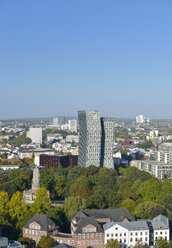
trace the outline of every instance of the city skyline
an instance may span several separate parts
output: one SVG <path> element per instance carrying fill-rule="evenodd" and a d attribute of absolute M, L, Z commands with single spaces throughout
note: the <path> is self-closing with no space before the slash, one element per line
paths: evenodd
<path fill-rule="evenodd" d="M 99 109 L 104 116 L 135 118 L 139 113 L 151 118 L 172 119 L 171 109 L 172 103 L 171 97 L 172 85 L 171 69 L 172 65 L 172 32 L 171 28 L 172 20 L 171 10 L 172 2 L 156 0 L 151 1 L 126 1 L 101 0 L 91 1 L 54 1 L 41 0 L 35 1 L 31 0 L 27 2 L 21 0 L 17 1 L 0 1 L 0 30 L 1 34 L 0 47 L 0 78 L 1 86 L 0 109 L 0 119 L 31 118 L 45 116 L 68 115 L 75 115 L 78 109 Z"/>

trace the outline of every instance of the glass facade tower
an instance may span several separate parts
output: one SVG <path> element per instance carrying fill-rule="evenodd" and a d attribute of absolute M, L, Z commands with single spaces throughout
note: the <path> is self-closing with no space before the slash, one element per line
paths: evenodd
<path fill-rule="evenodd" d="M 99 166 L 103 166 L 109 168 L 114 168 L 113 161 L 113 153 L 114 125 L 114 121 L 110 119 L 100 118 L 100 113 L 97 111 L 78 111 L 79 131 L 79 148 L 78 165 L 81 166 L 87 166 L 85 167 L 92 165 Z"/>

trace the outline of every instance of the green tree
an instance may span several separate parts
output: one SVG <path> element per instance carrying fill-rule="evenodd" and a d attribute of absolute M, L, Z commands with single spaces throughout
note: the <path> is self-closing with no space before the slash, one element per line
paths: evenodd
<path fill-rule="evenodd" d="M 23 196 L 21 192 L 17 191 L 14 195 L 13 193 L 12 199 L 11 197 L 8 207 L 9 205 L 9 214 L 13 223 L 15 224 L 19 223 L 17 224 L 22 227 L 23 222 L 26 216 L 26 214 L 28 210 L 28 208 L 23 198 Z"/>
<path fill-rule="evenodd" d="M 23 245 L 25 245 L 26 248 L 28 247 L 29 248 L 33 246 L 34 247 L 35 246 L 35 242 L 30 238 L 26 237 L 22 237 L 17 240 Z"/>
<path fill-rule="evenodd" d="M 8 209 L 9 197 L 7 192 L 6 192 L 1 191 L 0 194 L 0 224 L 6 225 L 7 223 L 8 225 L 9 219 Z"/>
<path fill-rule="evenodd" d="M 51 202 L 49 198 L 49 194 L 47 192 L 46 188 L 43 187 L 39 189 L 36 192 L 36 196 L 34 200 L 34 202 L 31 206 L 31 211 L 34 215 L 36 213 L 39 214 L 46 214 L 48 211 L 52 203 Z"/>
<path fill-rule="evenodd" d="M 135 245 L 134 248 L 146 248 L 147 246 L 148 245 L 144 245 L 141 241 L 142 240 L 138 240 Z"/>
<path fill-rule="evenodd" d="M 149 179 L 142 183 L 138 191 L 143 198 L 145 202 L 146 201 L 157 202 L 158 198 L 159 198 L 159 194 L 161 191 L 161 184 L 159 180 L 155 178 L 150 178 L 152 179 Z"/>
<path fill-rule="evenodd" d="M 86 208 L 86 200 L 81 198 L 82 197 L 76 196 L 78 197 L 70 197 L 65 201 L 65 205 L 64 207 L 66 216 L 70 221 L 79 210 L 82 210 Z"/>
<path fill-rule="evenodd" d="M 93 191 L 92 189 L 92 185 L 91 183 L 86 176 L 82 176 L 78 178 L 77 178 L 71 186 L 70 191 L 70 195 L 73 197 L 80 196 L 82 198 L 86 199 L 91 195 Z"/>
<path fill-rule="evenodd" d="M 118 241 L 113 239 L 109 239 L 106 245 L 105 244 L 105 248 L 121 248 L 120 242 L 119 244 Z"/>
<path fill-rule="evenodd" d="M 135 209 L 135 213 L 138 218 L 145 219 L 151 219 L 161 214 L 164 215 L 166 215 L 167 214 L 166 209 L 162 206 L 158 204 L 150 202 L 143 202 L 145 203 L 140 203 Z"/>
<path fill-rule="evenodd" d="M 129 198 L 126 198 L 126 199 L 122 201 L 121 206 L 122 208 L 126 208 L 130 213 L 133 213 L 136 206 L 136 205 L 135 201 Z"/>
<path fill-rule="evenodd" d="M 56 193 L 58 198 L 62 198 L 62 199 L 64 198 L 65 188 L 66 180 L 64 176 L 56 176 L 55 179 L 55 185 L 54 190 L 55 188 L 55 193 Z"/>
<path fill-rule="evenodd" d="M 155 246 L 158 248 L 168 248 L 168 244 L 165 239 L 164 239 L 162 237 L 158 238 L 155 242 Z"/>
<path fill-rule="evenodd" d="M 48 237 L 42 236 L 40 240 L 37 245 L 39 248 L 53 248 L 56 244 L 54 240 L 52 238 Z"/>

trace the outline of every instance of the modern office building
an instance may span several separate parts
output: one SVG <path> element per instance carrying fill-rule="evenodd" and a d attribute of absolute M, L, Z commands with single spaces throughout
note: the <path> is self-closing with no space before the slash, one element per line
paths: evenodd
<path fill-rule="evenodd" d="M 73 132 L 77 133 L 77 120 L 69 120 L 68 124 L 69 128 L 70 131 Z"/>
<path fill-rule="evenodd" d="M 103 166 L 109 168 L 114 168 L 113 161 L 113 150 L 114 128 L 114 121 L 110 119 L 100 118 L 100 113 L 97 111 L 78 111 L 79 129 L 79 150 L 78 165 L 83 166 L 87 166 L 94 165 L 100 167 L 98 166 Z"/>
<path fill-rule="evenodd" d="M 32 143 L 39 144 L 43 143 L 42 142 L 42 128 L 31 127 L 29 131 L 29 136 L 32 141 Z"/>

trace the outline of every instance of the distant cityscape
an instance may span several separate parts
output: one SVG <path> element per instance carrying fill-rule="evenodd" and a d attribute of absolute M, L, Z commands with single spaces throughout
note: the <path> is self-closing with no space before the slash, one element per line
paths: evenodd
<path fill-rule="evenodd" d="M 50 120 L 22 120 L 0 121 L 0 172 L 6 180 L 11 173 L 27 169 L 33 174 L 32 185 L 29 183 L 30 187 L 24 187 L 21 191 L 23 200 L 28 207 L 27 208 L 34 206 L 40 190 L 43 190 L 52 209 L 64 208 L 67 203 L 63 187 L 64 182 L 56 181 L 58 190 L 59 186 L 65 196 L 60 197 L 60 194 L 55 197 L 50 186 L 42 187 L 42 182 L 46 185 L 48 178 L 43 181 L 42 177 L 45 170 L 50 175 L 48 170 L 54 170 L 54 173 L 61 173 L 57 180 L 62 180 L 64 172 L 57 172 L 61 170 L 75 170 L 75 168 L 82 168 L 89 171 L 103 169 L 115 171 L 118 174 L 119 178 L 124 176 L 121 169 L 126 170 L 133 170 L 148 173 L 150 177 L 157 178 L 162 184 L 166 180 L 172 184 L 172 121 L 152 121 L 142 115 L 138 115 L 135 120 L 126 120 L 120 121 L 114 118 L 105 118 L 100 116 L 100 111 L 78 111 L 78 118 L 70 119 L 67 117 L 55 117 Z M 139 220 L 134 214 L 130 213 L 124 208 L 114 208 L 110 210 L 103 209 L 91 210 L 87 209 L 75 212 L 71 219 L 71 228 L 70 233 L 62 232 L 50 216 L 46 215 L 47 211 L 34 211 L 31 219 L 27 219 L 25 224 L 22 228 L 23 239 L 16 241 L 12 243 L 8 242 L 8 233 L 0 239 L 0 244 L 4 242 L 9 247 L 23 247 L 26 237 L 33 241 L 33 247 L 40 242 L 42 236 L 51 237 L 55 248 L 63 244 L 67 247 L 90 247 L 101 248 L 107 245 L 109 240 L 117 240 L 122 247 L 136 247 L 139 242 L 150 247 L 156 245 L 156 240 L 163 239 L 169 244 L 171 238 L 170 229 L 170 220 L 167 216 L 163 215 L 163 211 L 156 211 L 150 220 Z M 87 181 L 86 192 L 90 187 Z M 1 228 L 1 236 L 3 231 L 3 225 Z M 117 204 L 112 206 L 121 206 Z M 98 168 L 93 170 L 92 167 Z M 86 180 L 83 176 L 82 180 Z"/>

